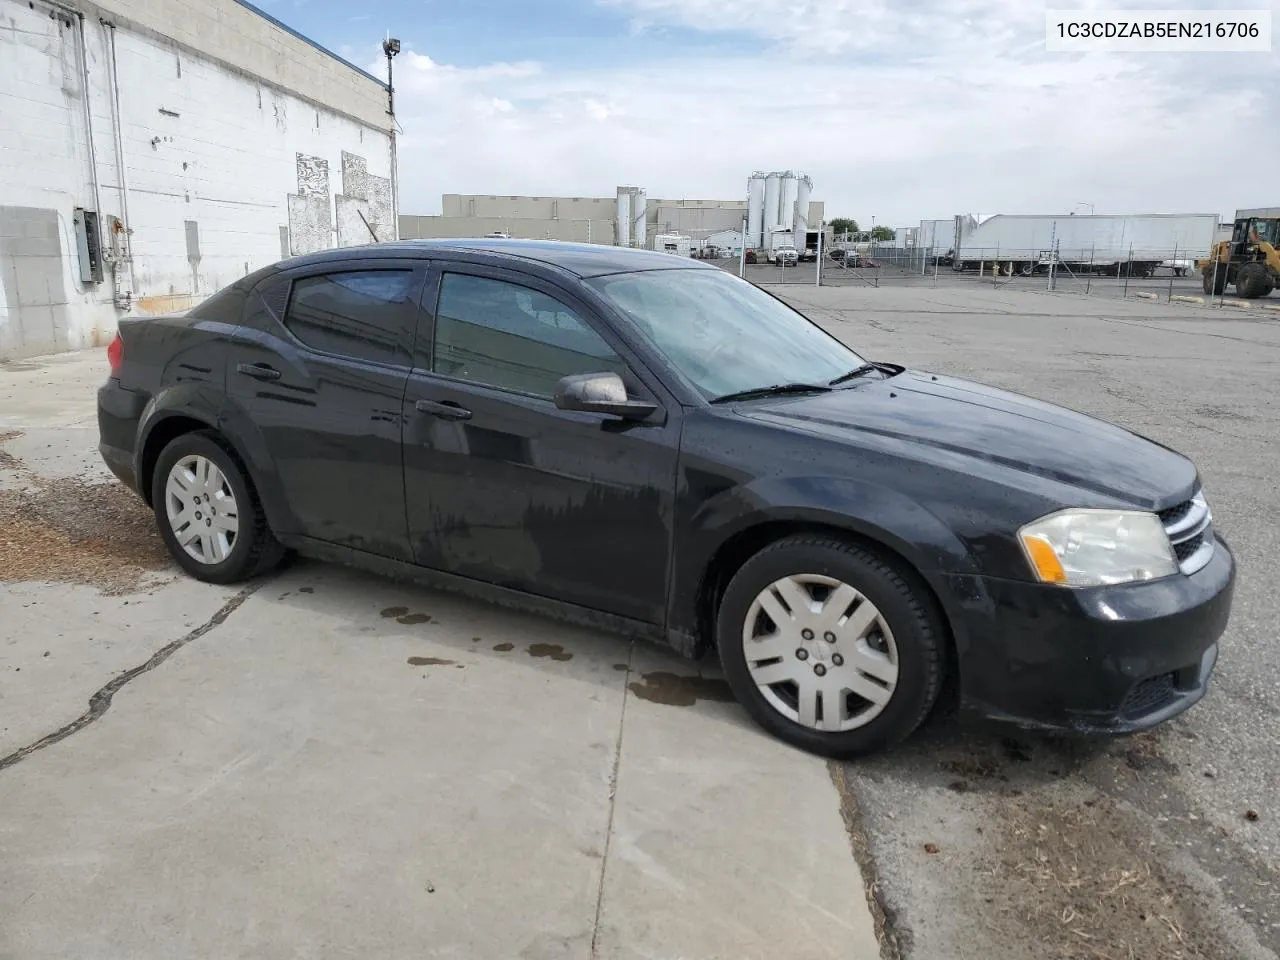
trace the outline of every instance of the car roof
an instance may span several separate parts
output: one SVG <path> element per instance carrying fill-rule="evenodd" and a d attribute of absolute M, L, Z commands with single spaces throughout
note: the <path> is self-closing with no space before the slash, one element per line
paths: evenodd
<path fill-rule="evenodd" d="M 290 266 L 316 264 L 381 256 L 399 257 L 440 253 L 477 253 L 516 258 L 558 268 L 583 279 L 617 273 L 664 269 L 716 270 L 720 268 L 689 258 L 681 258 L 668 253 L 599 244 L 483 237 L 474 238 L 407 240 L 332 249 L 291 259 Z"/>

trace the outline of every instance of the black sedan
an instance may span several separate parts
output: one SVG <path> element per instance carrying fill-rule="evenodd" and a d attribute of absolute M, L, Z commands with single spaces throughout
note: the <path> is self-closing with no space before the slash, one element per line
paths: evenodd
<path fill-rule="evenodd" d="M 1182 455 L 1103 421 L 976 383 L 867 360 L 769 293 L 712 265 L 656 253 L 593 245 L 491 239 L 368 245 L 290 259 L 242 278 L 183 316 L 122 321 L 99 398 L 100 452 L 114 473 L 150 505 L 174 559 L 197 579 L 224 584 L 266 573 L 290 550 L 388 572 L 664 642 L 692 659 L 714 651 L 741 705 L 773 735 L 817 753 L 850 758 L 907 738 L 950 688 L 975 712 L 1032 727 L 1091 733 L 1143 730 L 1183 711 L 1203 696 L 1228 618 L 1235 576 L 1233 554 L 1215 532 L 1196 466 Z"/>

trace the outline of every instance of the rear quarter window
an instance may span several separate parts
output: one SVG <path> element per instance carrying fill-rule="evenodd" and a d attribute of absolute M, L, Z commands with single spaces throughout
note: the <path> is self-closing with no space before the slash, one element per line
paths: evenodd
<path fill-rule="evenodd" d="M 276 272 L 276 268 L 272 266 L 263 268 L 240 279 L 216 292 L 189 311 L 188 316 L 198 319 L 236 326 L 242 323 L 246 306 L 253 290 L 266 277 Z"/>
<path fill-rule="evenodd" d="M 191 310 L 188 315 L 193 318 L 236 326 L 241 323 L 245 307 L 249 297 L 251 286 L 242 280 L 217 292 Z"/>

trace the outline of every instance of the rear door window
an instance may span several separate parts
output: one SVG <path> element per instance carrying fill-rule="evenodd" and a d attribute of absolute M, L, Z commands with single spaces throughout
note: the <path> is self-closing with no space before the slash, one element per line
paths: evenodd
<path fill-rule="evenodd" d="M 415 271 L 411 269 L 371 269 L 337 272 L 300 278 L 294 281 L 284 320 L 285 325 L 300 341 L 313 349 L 354 359 L 392 364 L 408 364 L 414 318 Z"/>

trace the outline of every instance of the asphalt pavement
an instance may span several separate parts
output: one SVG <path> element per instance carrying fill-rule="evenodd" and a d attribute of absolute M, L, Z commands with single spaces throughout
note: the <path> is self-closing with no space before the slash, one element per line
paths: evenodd
<path fill-rule="evenodd" d="M 871 860 L 870 871 L 893 935 L 888 947 L 916 960 L 1024 960 L 1028 958 L 1274 958 L 1280 947 L 1280 590 L 1270 575 L 1280 548 L 1280 312 L 1237 310 L 955 284 L 947 286 L 772 288 L 867 357 L 987 382 L 1110 420 L 1189 454 L 1199 466 L 1217 527 L 1235 550 L 1240 569 L 1234 608 L 1210 691 L 1200 705 L 1153 733 L 1113 740 L 1063 740 L 939 720 L 895 753 L 843 769 Z"/>

